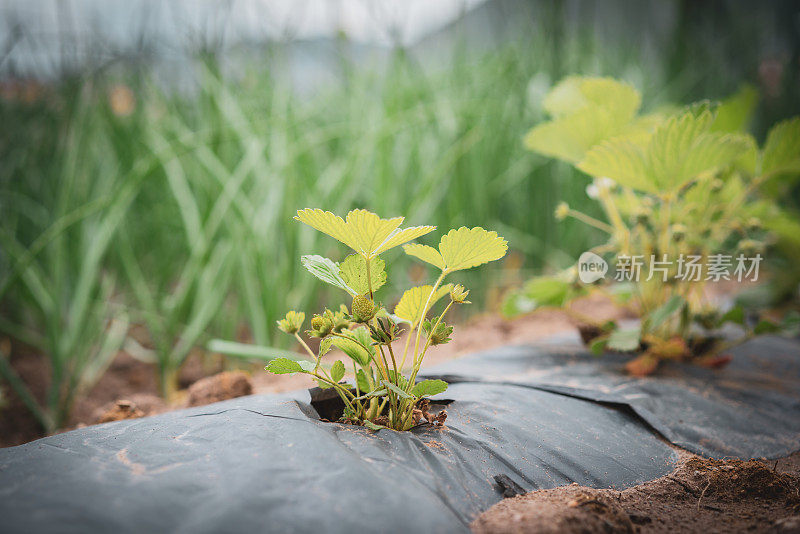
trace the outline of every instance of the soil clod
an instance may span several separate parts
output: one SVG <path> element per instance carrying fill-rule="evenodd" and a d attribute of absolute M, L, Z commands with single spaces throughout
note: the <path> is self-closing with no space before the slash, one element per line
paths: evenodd
<path fill-rule="evenodd" d="M 150 394 L 135 394 L 128 398 L 116 400 L 101 407 L 96 410 L 94 419 L 96 424 L 111 422 L 129 419 L 134 419 L 156 414 L 166 410 L 166 405 L 160 397 Z"/>
<path fill-rule="evenodd" d="M 139 418 L 144 416 L 144 412 L 137 407 L 132 401 L 126 400 L 117 400 L 112 408 L 100 416 L 97 420 L 98 423 L 103 423 L 122 420 Z"/>
<path fill-rule="evenodd" d="M 253 390 L 252 382 L 249 375 L 241 371 L 229 371 L 217 374 L 213 376 L 201 379 L 196 382 L 189 388 L 187 402 L 189 406 L 200 406 L 252 394 Z"/>

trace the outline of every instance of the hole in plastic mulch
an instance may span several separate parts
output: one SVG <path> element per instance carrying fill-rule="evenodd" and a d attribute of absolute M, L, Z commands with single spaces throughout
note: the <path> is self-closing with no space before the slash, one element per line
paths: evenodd
<path fill-rule="evenodd" d="M 311 397 L 311 406 L 313 407 L 320 419 L 330 422 L 335 422 L 339 420 L 343 414 L 344 410 L 344 403 L 333 388 L 324 389 L 317 387 L 308 390 Z M 454 401 L 451 399 L 437 399 L 431 400 L 430 407 L 431 412 L 437 412 L 443 409 Z M 355 393 L 354 388 L 350 391 Z"/>

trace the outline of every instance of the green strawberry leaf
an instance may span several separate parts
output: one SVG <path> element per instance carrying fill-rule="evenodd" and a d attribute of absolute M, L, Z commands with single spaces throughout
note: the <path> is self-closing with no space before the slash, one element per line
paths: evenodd
<path fill-rule="evenodd" d="M 381 384 L 394 393 L 400 397 L 406 399 L 413 399 L 414 397 L 390 382 L 385 380 L 381 380 Z"/>
<path fill-rule="evenodd" d="M 721 326 L 728 322 L 740 325 L 744 325 L 745 319 L 745 315 L 744 310 L 742 306 L 735 306 L 729 310 L 718 319 L 717 325 Z"/>
<path fill-rule="evenodd" d="M 717 110 L 717 115 L 711 127 L 711 131 L 717 131 L 729 133 L 737 133 L 746 132 L 747 128 L 751 121 L 756 107 L 758 103 L 758 91 L 749 85 L 744 85 L 741 89 L 721 102 Z"/>
<path fill-rule="evenodd" d="M 439 288 L 431 297 L 433 287 L 429 285 L 415 287 L 405 291 L 394 311 L 394 315 L 400 318 L 401 320 L 410 324 L 414 327 L 420 321 L 423 311 L 424 306 L 429 297 L 428 310 L 440 299 L 446 295 L 449 295 L 452 284 L 447 284 Z"/>
<path fill-rule="evenodd" d="M 587 151 L 605 139 L 624 133 L 636 128 L 632 123 L 641 103 L 641 97 L 637 90 L 628 84 L 607 78 L 570 77 L 555 86 L 545 98 L 544 108 L 554 118 L 535 127 L 525 136 L 524 143 L 527 148 L 539 153 L 574 163 L 583 159 Z"/>
<path fill-rule="evenodd" d="M 345 371 L 345 366 L 341 360 L 337 360 L 333 365 L 330 372 L 332 381 L 338 383 L 344 377 Z"/>
<path fill-rule="evenodd" d="M 361 326 L 353 330 L 343 330 L 340 334 L 348 338 L 346 339 L 337 336 L 332 338 L 331 343 L 342 351 L 349 357 L 361 366 L 367 366 L 372 358 L 375 354 L 375 350 L 372 345 L 372 339 L 366 326 Z M 368 353 L 365 347 L 370 350 Z"/>
<path fill-rule="evenodd" d="M 462 227 L 456 230 L 451 230 L 440 239 L 439 250 L 445 264 L 444 272 L 450 272 L 467 269 L 500 259 L 507 253 L 507 242 L 494 231 L 488 231 L 480 227 L 470 228 Z"/>
<path fill-rule="evenodd" d="M 404 390 L 405 390 L 408 383 L 407 379 L 399 372 L 396 373 L 394 370 L 388 370 L 387 373 L 391 382 L 399 387 Z"/>
<path fill-rule="evenodd" d="M 629 352 L 637 350 L 639 348 L 641 337 L 641 328 L 633 328 L 635 329 L 616 330 L 609 335 L 606 346 L 610 349 L 622 352 Z"/>
<path fill-rule="evenodd" d="M 608 337 L 603 336 L 593 339 L 589 346 L 590 351 L 595 355 L 598 356 L 602 355 L 606 348 L 608 341 Z"/>
<path fill-rule="evenodd" d="M 353 254 L 346 257 L 339 267 L 342 280 L 358 294 L 363 295 L 369 294 L 370 290 L 370 286 L 368 282 L 366 266 L 366 260 L 361 256 L 357 254 Z M 373 257 L 369 260 L 370 266 L 370 279 L 372 292 L 376 291 L 386 283 L 387 277 L 385 270 L 385 263 L 380 257 Z"/>
<path fill-rule="evenodd" d="M 364 427 L 368 428 L 369 430 L 376 431 L 388 428 L 385 426 L 376 424 L 368 420 L 364 420 L 363 423 Z"/>
<path fill-rule="evenodd" d="M 271 361 L 265 366 L 265 370 L 274 374 L 287 374 L 299 372 L 303 372 L 304 370 L 300 363 L 300 362 L 281 357 L 282 358 L 276 358 Z"/>
<path fill-rule="evenodd" d="M 324 257 L 317 255 L 305 255 L 301 257 L 301 264 L 312 274 L 323 281 L 346 291 L 352 295 L 357 293 L 345 283 L 339 274 L 340 269 L 336 262 Z"/>
<path fill-rule="evenodd" d="M 411 391 L 411 394 L 415 397 L 419 398 L 427 396 L 432 396 L 443 392 L 447 390 L 448 386 L 447 382 L 442 380 L 434 379 L 432 380 L 424 380 L 417 383 Z"/>
<path fill-rule="evenodd" d="M 783 121 L 770 128 L 763 150 L 761 172 L 765 174 L 772 173 L 789 173 L 793 174 L 800 173 L 800 117 L 795 117 Z"/>
<path fill-rule="evenodd" d="M 403 247 L 406 254 L 416 257 L 425 262 L 433 265 L 442 270 L 445 270 L 445 265 L 444 260 L 438 250 L 430 246 L 414 243 L 416 244 L 410 244 Z"/>
<path fill-rule="evenodd" d="M 335 338 L 329 337 L 325 337 L 320 343 L 318 352 L 318 356 L 321 357 L 328 353 L 332 347 L 332 340 Z"/>
<path fill-rule="evenodd" d="M 589 175 L 607 177 L 624 186 L 650 193 L 674 193 L 700 174 L 732 163 L 751 147 L 751 142 L 746 135 L 709 131 L 715 116 L 709 104 L 700 104 L 686 108 L 660 124 L 652 134 L 640 133 L 615 137 L 602 142 L 588 151 L 578 167 Z"/>
<path fill-rule="evenodd" d="M 367 392 L 370 388 L 367 376 L 363 369 L 359 369 L 356 374 L 356 382 L 359 390 L 363 392 Z"/>
<path fill-rule="evenodd" d="M 367 400 L 373 398 L 381 397 L 388 394 L 388 390 L 384 388 L 385 389 L 380 389 L 371 391 L 365 394 L 355 398 L 355 400 Z"/>
<path fill-rule="evenodd" d="M 647 320 L 648 326 L 648 330 L 652 331 L 658 328 L 680 310 L 686 303 L 685 299 L 679 295 L 673 295 L 669 300 L 650 314 Z"/>
<path fill-rule="evenodd" d="M 404 217 L 396 217 L 389 219 L 383 219 L 371 212 L 362 209 L 352 210 L 346 215 L 346 221 L 330 212 L 319 209 L 306 209 L 298 211 L 295 219 L 304 223 L 342 242 L 367 259 L 384 251 L 417 238 L 434 230 L 434 226 L 421 226 L 402 229 L 397 228 L 403 221 Z"/>

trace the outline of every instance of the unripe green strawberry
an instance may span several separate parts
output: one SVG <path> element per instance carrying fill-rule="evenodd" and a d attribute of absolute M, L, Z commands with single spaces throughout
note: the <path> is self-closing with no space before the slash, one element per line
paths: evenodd
<path fill-rule="evenodd" d="M 356 322 L 365 323 L 372 319 L 374 316 L 376 311 L 374 303 L 370 298 L 365 295 L 357 295 L 353 297 L 351 310 L 351 314 Z"/>
<path fill-rule="evenodd" d="M 315 315 L 311 321 L 311 329 L 307 332 L 313 337 L 324 338 L 330 334 L 333 328 L 333 323 L 327 316 Z"/>

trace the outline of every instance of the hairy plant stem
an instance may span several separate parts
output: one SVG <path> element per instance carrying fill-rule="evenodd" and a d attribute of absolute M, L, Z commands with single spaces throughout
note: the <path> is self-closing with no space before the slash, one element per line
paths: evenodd
<path fill-rule="evenodd" d="M 671 211 L 673 199 L 673 194 L 662 195 L 661 199 L 663 204 L 661 233 L 659 237 L 659 254 L 664 254 L 668 252 L 671 234 L 670 229 L 671 215 Z"/>
<path fill-rule="evenodd" d="M 423 351 L 413 369 L 407 385 L 407 392 L 411 392 L 415 385 L 415 380 L 423 359 L 431 342 L 431 337 L 429 336 L 423 348 Z M 405 430 L 406 425 L 410 422 L 409 418 L 413 415 L 413 411 L 415 403 L 411 402 L 409 407 L 406 408 L 406 412 L 403 416 L 403 426 L 402 430 Z M 436 323 L 433 325 L 430 332 L 434 332 L 436 328 L 440 323 L 453 304 L 454 300 L 451 300 L 442 313 L 437 319 Z"/>
<path fill-rule="evenodd" d="M 431 336 L 429 336 L 423 348 L 423 350 L 419 358 L 415 361 L 409 381 L 406 389 L 410 392 L 413 388 L 415 384 L 415 379 L 421 366 L 422 361 L 427 350 L 431 342 Z M 442 320 L 445 315 L 449 310 L 453 303 L 452 299 L 445 309 L 432 326 L 430 332 L 433 333 Z"/>
<path fill-rule="evenodd" d="M 665 254 L 669 256 L 670 250 L 672 205 L 674 198 L 674 194 L 670 193 L 662 196 L 663 208 L 661 230 L 659 241 L 658 260 L 662 259 Z M 654 286 L 654 307 L 658 307 L 662 303 L 669 301 L 671 291 L 668 285 L 663 283 L 656 283 Z M 673 336 L 671 330 L 672 319 L 668 319 L 658 329 L 665 340 Z"/>
<path fill-rule="evenodd" d="M 374 297 L 371 279 L 370 258 L 364 256 L 366 265 L 366 272 L 368 287 L 370 295 L 370 299 L 374 301 Z"/>
<path fill-rule="evenodd" d="M 581 212 L 570 208 L 567 213 L 567 215 L 588 225 L 612 235 L 614 234 L 614 228 L 607 224 Z"/>
<path fill-rule="evenodd" d="M 631 231 L 625 224 L 613 200 L 607 187 L 602 186 L 598 188 L 600 201 L 613 226 L 624 240 L 623 249 L 630 249 Z"/>
<path fill-rule="evenodd" d="M 406 340 L 403 352 L 403 357 L 401 361 L 400 368 L 402 370 L 405 364 L 406 358 L 414 330 L 416 326 L 412 324 L 408 331 L 406 336 Z"/>
<path fill-rule="evenodd" d="M 415 341 L 413 361 L 415 367 L 418 352 L 421 332 L 421 325 L 426 316 L 430 302 L 437 290 L 447 273 L 444 269 L 437 279 L 426 301 L 416 326 L 417 330 Z M 403 365 L 406 359 L 406 355 L 405 353 L 400 367 Z"/>
<path fill-rule="evenodd" d="M 430 347 L 432 339 L 432 335 L 435 330 L 441 322 L 446 314 L 455 302 L 451 300 L 440 315 L 437 320 L 433 325 L 430 332 L 432 334 L 428 338 L 419 357 L 417 364 L 415 366 L 413 373 L 414 379 L 420 367 L 429 347 Z"/>
<path fill-rule="evenodd" d="M 392 361 L 395 374 L 396 385 L 400 386 L 398 385 L 400 384 L 396 382 L 399 380 L 399 372 L 395 357 L 392 348 L 391 344 L 390 343 L 386 345 L 390 355 Z"/>
<path fill-rule="evenodd" d="M 614 227 L 619 231 L 627 231 L 628 229 L 624 223 L 610 194 L 609 188 L 602 186 L 598 188 L 598 195 Z"/>
<path fill-rule="evenodd" d="M 299 342 L 309 355 L 314 359 L 315 363 L 315 371 L 319 367 L 320 359 L 317 354 L 314 353 L 306 343 L 299 335 L 296 331 L 294 336 Z"/>
<path fill-rule="evenodd" d="M 354 384 L 356 391 L 356 397 L 362 396 L 361 395 L 360 390 L 358 382 L 357 368 L 356 367 L 355 360 L 354 362 L 353 360 L 352 365 L 354 380 Z"/>

